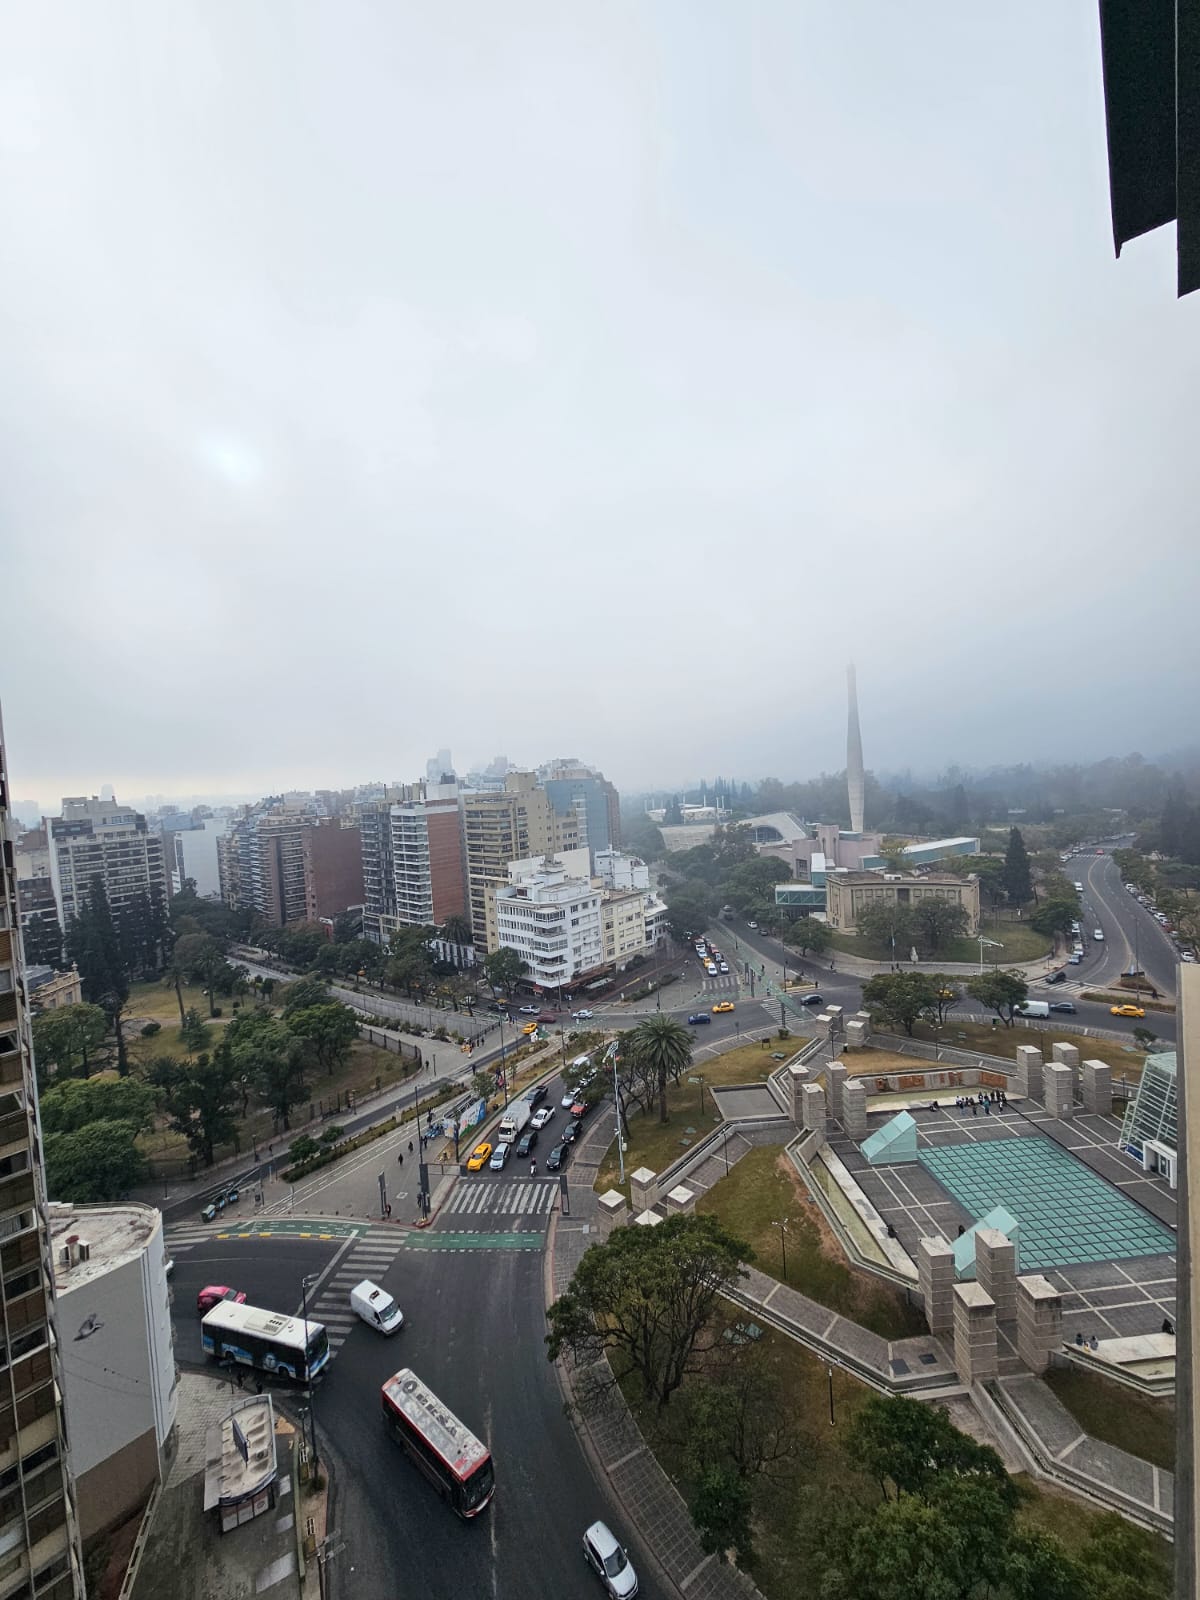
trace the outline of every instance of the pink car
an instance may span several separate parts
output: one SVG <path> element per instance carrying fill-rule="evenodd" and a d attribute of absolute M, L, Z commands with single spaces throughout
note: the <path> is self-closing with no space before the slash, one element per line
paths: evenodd
<path fill-rule="evenodd" d="M 203 1317 L 219 1303 L 223 1301 L 231 1301 L 235 1303 L 245 1303 L 247 1297 L 245 1293 L 226 1286 L 205 1286 L 197 1295 L 197 1311 L 199 1316 Z"/>

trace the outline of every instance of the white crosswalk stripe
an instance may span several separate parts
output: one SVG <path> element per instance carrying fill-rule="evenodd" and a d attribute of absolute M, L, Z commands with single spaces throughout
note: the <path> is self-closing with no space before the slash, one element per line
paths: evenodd
<path fill-rule="evenodd" d="M 331 1351 L 335 1355 L 360 1321 L 349 1307 L 350 1290 L 365 1278 L 380 1282 L 404 1245 L 404 1236 L 399 1232 L 383 1234 L 373 1230 L 360 1237 L 322 1288 L 320 1293 L 310 1307 L 310 1316 L 325 1325 Z"/>
<path fill-rule="evenodd" d="M 554 1179 L 531 1179 L 527 1182 L 496 1183 L 460 1181 L 454 1190 L 445 1209 L 449 1214 L 466 1215 L 527 1216 L 544 1214 L 551 1210 L 559 1187 Z"/>

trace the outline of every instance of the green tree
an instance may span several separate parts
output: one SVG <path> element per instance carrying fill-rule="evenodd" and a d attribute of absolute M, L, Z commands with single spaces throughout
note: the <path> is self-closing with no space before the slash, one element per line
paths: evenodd
<path fill-rule="evenodd" d="M 165 1057 L 151 1067 L 150 1078 L 163 1092 L 165 1109 L 171 1128 L 184 1137 L 193 1155 L 207 1167 L 213 1167 L 217 1147 L 236 1141 L 237 1127 L 235 1116 L 239 1095 L 238 1074 L 226 1041 L 212 1056 L 203 1052 L 193 1061 L 181 1062 Z"/>
<path fill-rule="evenodd" d="M 347 1005 L 334 1001 L 330 1003 L 306 1007 L 288 1014 L 288 1025 L 292 1032 L 305 1039 L 316 1060 L 330 1075 L 346 1061 L 359 1032 L 359 1023 L 353 1011 Z"/>
<path fill-rule="evenodd" d="M 180 966 L 189 978 L 204 985 L 207 991 L 210 1018 L 215 1016 L 215 997 L 218 990 L 232 984 L 233 968 L 226 959 L 221 945 L 214 939 L 205 935 L 188 935 L 178 940 L 172 955 L 172 964 Z"/>
<path fill-rule="evenodd" d="M 588 1369 L 594 1395 L 609 1385 L 595 1365 L 606 1351 L 613 1359 L 613 1382 L 630 1371 L 640 1379 L 643 1397 L 664 1409 L 693 1366 L 720 1342 L 713 1314 L 720 1296 L 744 1275 L 741 1262 L 754 1259 L 749 1245 L 726 1231 L 714 1216 L 675 1214 L 655 1228 L 622 1228 L 586 1251 L 567 1289 L 549 1309 L 548 1355 L 552 1361 L 569 1354 L 578 1369 Z"/>
<path fill-rule="evenodd" d="M 208 1030 L 196 1008 L 189 1008 L 184 1017 L 180 1030 L 180 1040 L 188 1050 L 195 1052 L 203 1049 L 207 1040 Z"/>
<path fill-rule="evenodd" d="M 502 946 L 485 957 L 482 964 L 485 977 L 495 995 L 502 993 L 506 995 L 510 994 L 523 975 L 529 970 L 528 965 L 516 950 L 506 946 Z"/>
<path fill-rule="evenodd" d="M 938 994 L 932 976 L 916 971 L 905 971 L 896 973 L 877 974 L 862 987 L 863 1004 L 875 1015 L 892 1026 L 902 1026 L 906 1034 L 912 1037 L 916 1021 L 938 1013 Z"/>
<path fill-rule="evenodd" d="M 776 858 L 758 856 L 736 866 L 723 881 L 723 900 L 740 909 L 766 901 L 774 905 L 774 886 L 778 883 L 790 879 L 792 875 L 786 864 Z"/>
<path fill-rule="evenodd" d="M 810 916 L 802 916 L 793 923 L 787 924 L 784 929 L 784 941 L 802 955 L 812 954 L 819 957 L 833 946 L 833 934 L 827 924 Z"/>
<path fill-rule="evenodd" d="M 281 1021 L 261 1012 L 240 1015 L 229 1024 L 225 1037 L 236 1077 L 246 1076 L 253 1081 L 260 1096 L 271 1109 L 283 1131 L 290 1130 L 290 1109 L 305 1093 L 305 1042 Z"/>
<path fill-rule="evenodd" d="M 134 1078 L 65 1079 L 51 1086 L 39 1100 L 43 1131 L 46 1136 L 73 1133 L 94 1122 L 120 1122 L 129 1124 L 135 1133 L 145 1131 L 151 1126 L 156 1100 L 153 1090 Z"/>
<path fill-rule="evenodd" d="M 929 974 L 934 993 L 934 1019 L 939 1027 L 944 1025 L 952 1008 L 961 1001 L 962 993 L 955 979 L 944 973 Z"/>
<path fill-rule="evenodd" d="M 684 1392 L 686 1415 L 686 1454 L 688 1469 L 694 1475 L 711 1462 L 729 1465 L 744 1477 L 789 1475 L 802 1444 L 777 1372 L 758 1347 L 730 1348 L 729 1358 L 708 1377 L 693 1382 Z"/>
<path fill-rule="evenodd" d="M 688 1029 L 666 1013 L 656 1013 L 647 1017 L 625 1036 L 626 1051 L 635 1057 L 639 1066 L 657 1085 L 660 1124 L 668 1121 L 666 1091 L 668 1078 L 677 1083 L 692 1061 L 693 1041 Z"/>
<path fill-rule="evenodd" d="M 967 993 L 997 1015 L 1006 1027 L 1012 1027 L 1016 1008 L 1024 1003 L 1028 995 L 1028 985 L 1017 971 L 998 969 L 971 977 L 966 984 Z"/>
<path fill-rule="evenodd" d="M 287 985 L 283 990 L 281 1008 L 283 1015 L 288 1018 L 294 1013 L 314 1007 L 321 1007 L 330 1003 L 332 998 L 327 983 L 320 977 L 309 975 Z"/>
<path fill-rule="evenodd" d="M 910 840 L 902 837 L 886 836 L 880 842 L 879 853 L 883 858 L 888 870 L 892 872 L 902 872 L 910 865 L 904 853 Z"/>
<path fill-rule="evenodd" d="M 1157 1036 L 1152 1030 L 1139 1025 L 1132 1030 L 1132 1037 L 1140 1049 L 1149 1052 L 1151 1046 L 1155 1043 Z"/>
<path fill-rule="evenodd" d="M 128 1122 L 104 1120 L 87 1123 L 75 1131 L 47 1137 L 45 1142 L 47 1191 L 49 1199 L 78 1204 L 89 1204 L 113 1201 L 127 1194 L 145 1175 L 145 1158 L 135 1145 L 135 1130 Z"/>
<path fill-rule="evenodd" d="M 751 1487 L 735 1467 L 727 1463 L 710 1463 L 699 1471 L 689 1502 L 689 1509 L 703 1549 L 708 1554 L 716 1553 L 722 1564 L 726 1559 L 726 1552 L 732 1548 L 740 1565 L 749 1566 L 754 1560 Z"/>
<path fill-rule="evenodd" d="M 1059 899 L 1051 899 L 1042 903 L 1034 910 L 1029 919 L 1030 926 L 1037 932 L 1049 938 L 1070 933 L 1072 924 L 1079 916 L 1078 904 Z"/>
<path fill-rule="evenodd" d="M 47 965 L 57 969 L 61 967 L 63 959 L 63 935 L 57 916 L 52 912 L 40 912 L 31 916 L 22 930 L 21 939 L 25 962 L 29 966 Z"/>
<path fill-rule="evenodd" d="M 67 933 L 67 953 L 81 974 L 84 1000 L 102 1007 L 114 1032 L 117 1048 L 118 1070 L 123 1076 L 129 1071 L 121 1020 L 129 995 L 129 974 L 109 905 L 103 878 L 97 874 L 91 880 L 86 901 L 80 913 L 72 922 Z"/>
<path fill-rule="evenodd" d="M 953 940 L 964 935 L 969 924 L 967 910 L 957 902 L 935 897 L 919 899 L 912 908 L 913 927 L 918 946 L 928 956 L 938 954 Z"/>
<path fill-rule="evenodd" d="M 35 1015 L 32 1021 L 32 1035 L 39 1086 L 49 1081 L 51 1066 L 59 1074 L 72 1074 L 78 1069 L 86 1077 L 92 1055 L 102 1042 L 108 1028 L 108 1018 L 100 1006 L 82 1003 Z"/>
<path fill-rule="evenodd" d="M 855 925 L 858 936 L 879 946 L 892 949 L 896 959 L 904 959 L 913 941 L 914 927 L 911 907 L 897 903 L 883 903 L 864 907 L 857 915 Z"/>
<path fill-rule="evenodd" d="M 146 892 L 132 894 L 117 918 L 118 935 L 126 968 L 133 972 L 157 972 L 161 965 L 164 942 L 168 932 L 165 910 L 159 898 L 152 899 Z"/>
<path fill-rule="evenodd" d="M 683 884 L 671 886 L 667 891 L 668 923 L 673 938 L 682 943 L 688 934 L 698 934 L 706 929 L 716 907 L 716 897 L 713 890 L 700 881 L 689 879 Z"/>
<path fill-rule="evenodd" d="M 1004 863 L 1004 888 L 1010 904 L 1021 906 L 1033 899 L 1033 886 L 1029 858 L 1021 831 L 1015 826 L 1011 828 Z"/>
<path fill-rule="evenodd" d="M 472 931 L 470 922 L 465 916 L 456 913 L 449 916 L 442 926 L 440 932 L 442 939 L 453 945 L 468 946 L 472 944 Z"/>
<path fill-rule="evenodd" d="M 997 1452 L 957 1429 L 945 1413 L 938 1408 L 903 1397 L 870 1397 L 853 1419 L 847 1433 L 847 1454 L 879 1482 L 883 1496 L 908 1494 L 930 1499 L 948 1475 L 975 1480 L 987 1480 L 1006 1503 L 1015 1509 L 1019 1495 Z"/>

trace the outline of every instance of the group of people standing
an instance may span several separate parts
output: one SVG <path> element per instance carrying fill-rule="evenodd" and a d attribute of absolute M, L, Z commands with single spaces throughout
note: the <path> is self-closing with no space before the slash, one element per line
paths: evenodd
<path fill-rule="evenodd" d="M 955 1100 L 956 1108 L 965 1113 L 969 1109 L 973 1116 L 978 1116 L 981 1107 L 985 1115 L 989 1115 L 993 1107 L 1002 1108 L 1007 1106 L 1007 1096 L 1005 1091 L 997 1089 L 982 1092 L 975 1095 L 960 1096 Z"/>

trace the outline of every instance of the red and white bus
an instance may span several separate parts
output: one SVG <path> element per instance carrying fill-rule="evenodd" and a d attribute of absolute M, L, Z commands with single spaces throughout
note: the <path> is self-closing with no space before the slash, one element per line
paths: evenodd
<path fill-rule="evenodd" d="M 494 1493 L 494 1470 L 491 1456 L 486 1446 L 436 1397 L 411 1369 L 401 1369 L 381 1386 L 383 1418 L 393 1436 L 461 1518 L 472 1518 L 486 1508 Z"/>

